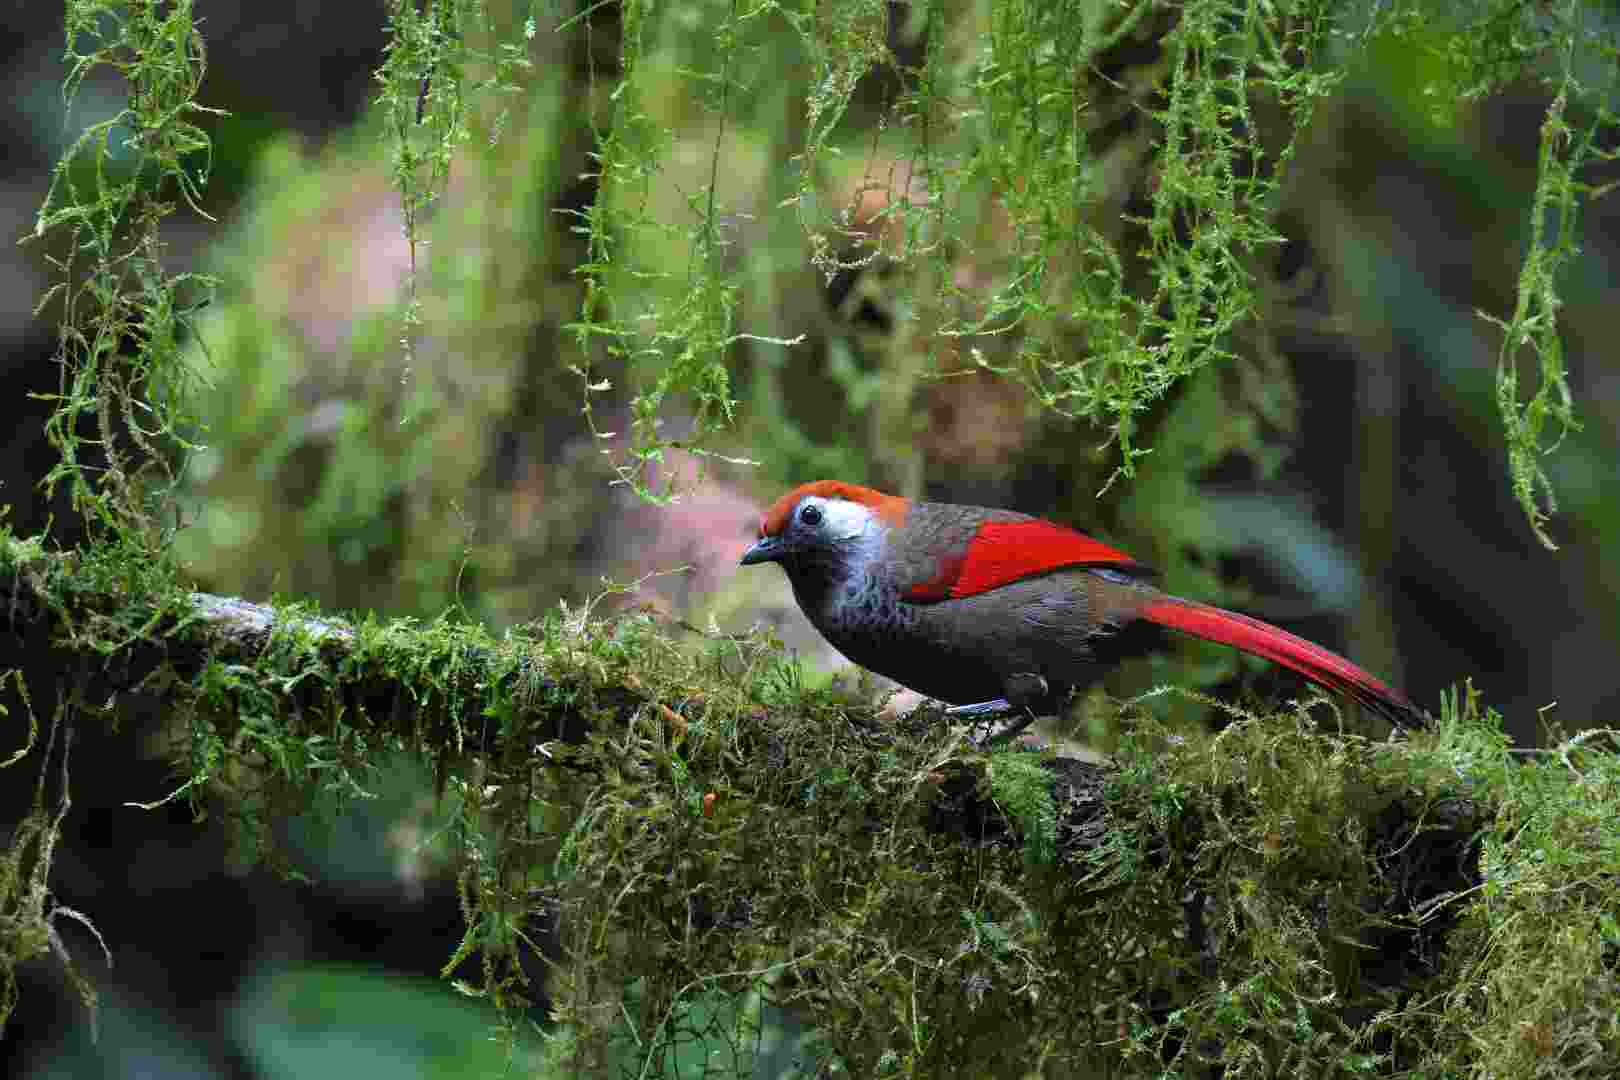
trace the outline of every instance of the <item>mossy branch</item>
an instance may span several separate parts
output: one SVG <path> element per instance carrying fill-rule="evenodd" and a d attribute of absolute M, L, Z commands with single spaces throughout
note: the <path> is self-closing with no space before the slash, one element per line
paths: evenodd
<path fill-rule="evenodd" d="M 496 641 L 478 627 L 349 621 L 182 590 L 114 555 L 45 553 L 37 544 L 9 540 L 0 559 L 12 633 L 46 633 L 66 665 L 85 671 L 84 700 L 162 687 L 171 702 L 179 760 L 190 764 L 169 796 L 237 806 L 242 814 L 296 813 L 318 788 L 363 792 L 374 755 L 391 747 L 424 755 L 457 800 L 473 857 L 466 864 L 467 939 L 446 970 L 480 957 L 486 978 L 470 988 L 509 1008 L 526 999 L 517 946 L 567 912 L 560 929 L 569 952 L 551 983 L 561 1015 L 587 1043 L 614 1037 L 589 1018 L 595 990 L 642 978 L 657 1003 L 667 974 L 738 969 L 769 939 L 823 941 L 780 975 L 796 986 L 812 973 L 852 1001 L 872 957 L 833 943 L 885 936 L 903 953 L 942 947 L 960 920 L 912 910 L 922 895 L 951 896 L 986 952 L 957 958 L 981 980 L 980 997 L 1017 1006 L 1009 963 L 1046 983 L 1078 976 L 1056 958 L 1118 921 L 1062 931 L 1065 906 L 1126 897 L 1151 938 L 1210 952 L 1231 904 L 1238 853 L 1252 848 L 1256 889 L 1240 902 L 1288 910 L 1293 889 L 1321 890 L 1324 876 L 1343 875 L 1359 899 L 1318 930 L 1356 938 L 1476 879 L 1467 841 L 1489 810 L 1425 780 L 1413 800 L 1411 764 L 1397 747 L 1308 735 L 1304 727 L 1243 722 L 1208 752 L 1145 744 L 1107 767 L 1016 750 L 984 758 L 921 713 L 895 727 L 849 727 L 870 710 L 805 690 L 772 649 L 724 639 L 694 664 L 642 616 L 598 624 L 579 614 Z M 873 1034 L 867 1021 L 836 1007 L 822 1018 L 851 1055 Z M 1389 961 L 1406 972 L 1434 939 L 1412 928 Z M 1247 943 L 1240 952 L 1323 947 L 1307 926 L 1287 942 Z M 1253 806 L 1225 804 L 1243 759 Z M 653 946 L 675 914 L 688 929 L 673 952 Z M 1031 927 L 1008 923 L 1007 903 L 1027 912 Z M 1348 779 L 1383 758 L 1383 778 Z M 1303 791 L 1285 769 L 1316 771 Z M 799 905 L 806 886 L 824 898 L 809 910 Z M 1000 900 L 972 899 L 993 878 Z M 1349 855 L 1335 847 L 1351 834 L 1364 837 Z M 1113 989 L 1129 996 L 1144 990 L 1129 980 Z M 637 886 L 674 875 L 671 888 Z"/>
<path fill-rule="evenodd" d="M 735 1038 L 713 1029 L 712 1005 L 752 994 L 811 1015 L 827 1055 L 862 1076 L 880 1070 L 906 1020 L 912 1075 L 936 1075 L 951 1061 L 994 1075 L 1058 1048 L 1070 1060 L 1132 1076 L 1240 1060 L 1322 1065 L 1346 1075 L 1428 1065 L 1465 1071 L 1486 1038 L 1497 1060 L 1525 1044 L 1489 1038 L 1511 1014 L 1556 1046 L 1578 1044 L 1613 1062 L 1620 1046 L 1584 1022 L 1565 992 L 1614 994 L 1600 945 L 1575 953 L 1563 941 L 1598 942 L 1612 924 L 1614 757 L 1592 732 L 1525 766 L 1509 765 L 1499 724 L 1471 698 L 1447 700 L 1438 729 L 1395 744 L 1322 729 L 1320 708 L 1245 714 L 1208 742 L 1173 737 L 1140 714 L 1116 759 L 1095 765 L 1023 749 L 983 755 L 928 710 L 887 722 L 859 699 L 805 687 L 778 647 L 762 639 L 708 638 L 682 648 L 645 613 L 600 622 L 577 610 L 498 640 L 471 626 L 350 621 L 183 590 L 119 553 L 48 554 L 39 544 L 6 539 L 0 565 L 10 633 L 46 641 L 87 702 L 161 691 L 181 773 L 171 793 L 237 815 L 266 843 L 265 819 L 303 810 L 318 790 L 363 793 L 380 751 L 422 754 L 458 810 L 468 935 L 445 969 L 481 964 L 484 978 L 460 984 L 511 1014 L 534 995 L 519 956 L 535 947 L 553 957 L 545 987 L 555 1006 L 558 1063 L 588 1069 L 630 1051 L 625 1008 L 638 1008 L 636 1059 L 660 1069 L 691 1039 Z M 50 921 L 80 914 L 30 902 L 26 875 L 3 900 L 8 965 L 50 939 Z M 1532 1016 L 1519 1015 L 1526 979 L 1542 987 Z M 964 1043 L 953 1032 L 997 1032 Z M 40 800 L 46 827 L 61 814 Z"/>
<path fill-rule="evenodd" d="M 497 640 L 480 627 L 449 622 L 352 621 L 321 616 L 301 605 L 273 606 L 183 589 L 161 572 L 142 574 L 112 551 L 48 553 L 37 543 L 8 539 L 0 556 L 0 602 L 15 634 L 34 626 L 50 635 L 60 652 L 98 661 L 91 677 L 105 690 L 122 693 L 156 682 L 185 703 L 210 713 L 206 726 L 221 740 L 229 741 L 257 712 L 293 717 L 284 734 L 303 737 L 318 727 L 311 709 L 334 720 L 343 734 L 369 736 L 399 748 L 423 750 L 443 767 L 458 754 L 489 745 L 492 708 L 529 710 L 551 717 L 551 726 L 529 732 L 539 738 L 579 737 L 592 706 L 617 713 L 636 707 L 642 697 L 620 686 L 582 697 L 577 683 L 543 674 L 544 659 L 527 652 L 519 635 Z M 198 761 L 217 762 L 222 745 L 191 750 Z M 216 778 L 204 767 L 185 781 L 187 789 Z"/>

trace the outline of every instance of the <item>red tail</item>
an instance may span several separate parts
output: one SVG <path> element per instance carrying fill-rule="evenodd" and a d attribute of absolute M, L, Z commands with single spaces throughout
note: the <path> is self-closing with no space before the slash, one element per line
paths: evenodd
<path fill-rule="evenodd" d="M 1242 614 L 1174 598 L 1165 598 L 1149 604 L 1138 613 L 1145 620 L 1195 637 L 1224 644 L 1268 660 L 1296 672 L 1315 684 L 1346 695 L 1402 727 L 1422 727 L 1426 716 L 1403 695 L 1350 661 L 1316 644 L 1274 626 Z"/>

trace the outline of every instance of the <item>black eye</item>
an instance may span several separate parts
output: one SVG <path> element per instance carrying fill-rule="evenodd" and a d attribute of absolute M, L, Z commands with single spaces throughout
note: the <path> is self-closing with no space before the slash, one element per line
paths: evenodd
<path fill-rule="evenodd" d="M 812 504 L 804 507 L 800 513 L 800 520 L 802 524 L 809 526 L 817 526 L 823 521 L 823 511 L 817 506 Z"/>

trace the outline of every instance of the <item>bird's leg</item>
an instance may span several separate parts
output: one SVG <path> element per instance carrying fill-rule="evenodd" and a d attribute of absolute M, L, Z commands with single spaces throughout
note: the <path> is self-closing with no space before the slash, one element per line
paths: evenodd
<path fill-rule="evenodd" d="M 1017 735 L 1035 720 L 1034 704 L 1049 696 L 1049 688 L 1045 678 L 1033 673 L 1017 673 L 1008 677 L 1005 684 L 1006 696 L 984 702 L 949 707 L 946 711 L 949 716 L 968 717 L 976 723 L 982 718 L 987 726 L 986 734 L 974 741 L 980 746 Z M 994 721 L 1009 714 L 1010 718 L 998 723 Z"/>
<path fill-rule="evenodd" d="M 974 718 L 985 716 L 992 716 L 1013 711 L 1014 707 L 1006 698 L 996 698 L 988 701 L 964 705 L 948 706 L 945 710 L 946 714 L 952 716 Z"/>

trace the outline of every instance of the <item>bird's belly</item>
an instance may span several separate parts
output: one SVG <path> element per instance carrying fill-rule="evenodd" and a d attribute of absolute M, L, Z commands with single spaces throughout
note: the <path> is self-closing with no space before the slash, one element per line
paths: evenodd
<path fill-rule="evenodd" d="M 983 658 L 936 643 L 924 645 L 897 642 L 891 637 L 854 630 L 826 635 L 835 648 L 853 662 L 927 696 L 952 704 L 967 704 L 989 700 L 1003 695 L 1004 675 Z"/>
<path fill-rule="evenodd" d="M 1077 574 L 1073 587 L 1049 579 L 1015 583 L 984 594 L 927 604 L 907 603 L 894 594 L 850 593 L 821 611 L 816 623 L 828 640 L 852 661 L 921 693 L 954 704 L 974 703 L 1005 696 L 1010 675 L 1039 674 L 1054 690 L 1089 684 L 1101 674 L 1096 648 L 1114 634 L 1113 620 L 1091 619 L 1089 599 Z"/>
<path fill-rule="evenodd" d="M 924 608 L 904 602 L 892 591 L 852 582 L 841 588 L 826 589 L 822 604 L 806 604 L 807 595 L 799 595 L 800 605 L 827 641 L 852 662 L 921 693 L 951 703 L 970 703 L 1000 697 L 1002 677 L 983 655 L 976 655 L 930 632 L 930 620 Z"/>

